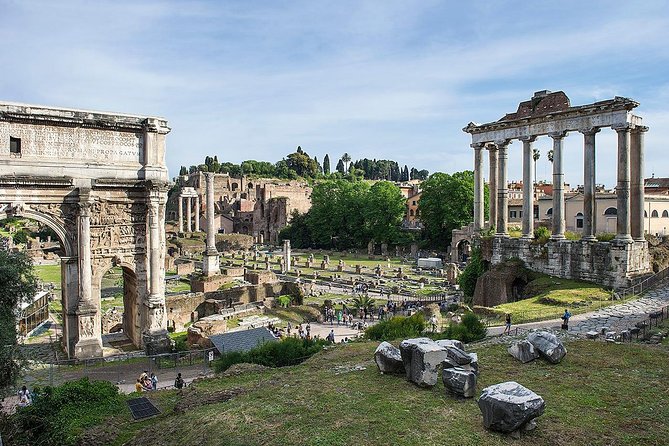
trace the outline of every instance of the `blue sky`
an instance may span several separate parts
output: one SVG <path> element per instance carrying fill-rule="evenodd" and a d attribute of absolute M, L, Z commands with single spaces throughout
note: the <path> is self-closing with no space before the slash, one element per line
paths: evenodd
<path fill-rule="evenodd" d="M 173 177 L 180 166 L 200 163 L 207 154 L 232 162 L 248 159 L 276 161 L 299 145 L 321 161 L 327 152 L 334 161 L 346 151 L 354 158 L 385 158 L 432 171 L 452 172 L 472 168 L 470 137 L 461 130 L 469 121 L 486 122 L 498 119 L 539 90 L 564 90 L 574 105 L 625 95 L 642 103 L 638 111 L 650 128 L 646 138 L 646 173 L 669 177 L 669 158 L 665 155 L 669 124 L 669 8 L 668 2 L 590 1 L 529 2 L 525 1 L 265 1 L 60 1 L 0 0 L 0 53 L 4 62 L 0 77 L 0 100 L 161 116 L 168 118 L 172 131 L 168 137 L 168 166 Z M 615 132 L 606 128 L 598 135 L 597 182 L 615 185 Z M 582 184 L 582 136 L 574 133 L 566 139 L 566 180 L 573 185 Z M 546 136 L 535 143 L 543 155 L 537 167 L 538 179 L 550 179 L 551 168 L 544 155 L 552 143 Z M 509 179 L 521 178 L 521 145 L 517 142 L 510 147 Z"/>

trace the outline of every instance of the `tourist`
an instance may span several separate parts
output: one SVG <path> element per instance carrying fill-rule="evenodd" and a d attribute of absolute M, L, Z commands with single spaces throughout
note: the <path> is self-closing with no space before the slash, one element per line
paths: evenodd
<path fill-rule="evenodd" d="M 176 378 L 175 380 L 174 387 L 177 389 L 181 389 L 184 387 L 185 383 L 182 377 L 181 373 L 178 373 Z"/>
<path fill-rule="evenodd" d="M 158 380 L 157 376 L 152 371 L 150 379 L 151 381 L 152 390 L 157 390 L 157 386 Z"/>
<path fill-rule="evenodd" d="M 437 329 L 437 325 L 438 321 L 436 315 L 433 314 L 430 319 L 429 322 L 431 326 L 433 334 L 434 333 L 435 333 Z"/>
<path fill-rule="evenodd" d="M 310 337 L 311 327 L 309 322 L 307 322 L 306 329 L 306 333 L 308 339 Z"/>
<path fill-rule="evenodd" d="M 343 315 L 342 310 L 338 310 L 337 313 L 337 319 L 338 325 L 340 325 L 342 321 Z"/>
<path fill-rule="evenodd" d="M 571 313 L 567 310 L 569 309 L 565 309 L 564 313 L 561 317 L 562 321 L 563 319 L 562 327 L 560 327 L 564 330 L 568 330 L 569 317 L 570 318 L 571 317 Z"/>
<path fill-rule="evenodd" d="M 142 379 L 138 378 L 135 385 L 135 390 L 137 393 L 141 393 L 144 389 L 144 387 L 141 382 L 141 380 Z"/>
<path fill-rule="evenodd" d="M 289 337 L 291 334 L 292 326 L 290 322 L 288 322 L 287 325 L 287 333 Z"/>
<path fill-rule="evenodd" d="M 510 313 L 506 313 L 505 318 L 505 328 L 503 334 L 511 334 L 511 315 Z"/>
<path fill-rule="evenodd" d="M 31 404 L 32 402 L 32 397 L 30 393 L 30 392 L 25 385 L 18 391 L 19 402 L 18 405 L 20 407 L 25 407 Z"/>
<path fill-rule="evenodd" d="M 327 338 L 328 341 L 333 344 L 335 343 L 335 334 L 333 328 L 328 335 Z"/>
<path fill-rule="evenodd" d="M 349 323 L 352 327 L 353 325 L 353 314 L 351 313 L 349 313 L 349 318 L 348 316 Z"/>

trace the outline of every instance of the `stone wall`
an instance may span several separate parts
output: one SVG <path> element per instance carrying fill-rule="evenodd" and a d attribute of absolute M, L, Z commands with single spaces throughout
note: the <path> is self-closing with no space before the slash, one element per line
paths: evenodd
<path fill-rule="evenodd" d="M 559 277 L 584 280 L 615 288 L 621 288 L 629 286 L 631 280 L 650 273 L 650 260 L 647 242 L 619 243 L 613 242 L 592 242 L 563 240 L 559 241 L 550 241 L 545 244 L 537 244 L 532 241 L 518 238 L 507 238 L 495 237 L 492 242 L 492 264 L 498 264 L 505 260 L 513 258 L 521 259 L 532 270 Z"/>
<path fill-rule="evenodd" d="M 184 331 L 186 323 L 193 322 L 203 316 L 205 312 L 204 307 L 205 295 L 201 292 L 195 292 L 191 293 L 166 296 L 166 301 L 167 321 L 168 327 L 174 327 L 175 332 Z M 194 311 L 197 314 L 193 315 Z"/>

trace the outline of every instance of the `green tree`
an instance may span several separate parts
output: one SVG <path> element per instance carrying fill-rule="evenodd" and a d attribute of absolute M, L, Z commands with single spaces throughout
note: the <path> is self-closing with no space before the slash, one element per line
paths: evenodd
<path fill-rule="evenodd" d="M 323 161 L 323 174 L 327 176 L 328 175 L 331 173 L 330 166 L 330 159 L 328 154 L 326 154 Z"/>
<path fill-rule="evenodd" d="M 297 176 L 305 178 L 314 178 L 318 173 L 318 163 L 313 159 L 298 145 L 296 152 L 289 154 L 286 159 L 286 164 L 289 169 L 294 171 Z"/>
<path fill-rule="evenodd" d="M 29 301 L 35 294 L 37 290 L 37 279 L 33 272 L 32 260 L 23 252 L 10 252 L 0 249 L 0 377 L 0 388 L 6 387 L 14 383 L 18 375 L 19 370 L 17 346 L 16 319 L 14 311 L 20 303 Z"/>
<path fill-rule="evenodd" d="M 420 218 L 424 225 L 424 234 L 429 243 L 436 248 L 444 249 L 451 243 L 452 231 L 473 222 L 474 180 L 474 175 L 472 171 L 456 172 L 451 175 L 443 173 L 435 173 L 422 183 L 422 193 L 419 203 Z M 487 215 L 487 207 L 488 193 L 484 191 L 484 208 Z"/>
<path fill-rule="evenodd" d="M 379 181 L 372 186 L 368 192 L 364 207 L 364 219 L 369 238 L 379 242 L 386 242 L 393 243 L 397 241 L 400 232 L 400 228 L 405 211 L 405 200 L 399 188 L 392 183 L 387 181 Z"/>
<path fill-rule="evenodd" d="M 180 176 L 185 175 L 189 174 L 188 173 L 188 168 L 187 170 L 186 166 L 182 166 L 181 165 L 179 174 Z"/>
<path fill-rule="evenodd" d="M 28 242 L 29 236 L 28 232 L 24 229 L 20 229 L 13 234 L 13 242 L 16 244 L 25 244 Z"/>
<path fill-rule="evenodd" d="M 346 172 L 346 171 L 344 163 L 342 159 L 340 159 L 337 164 L 336 167 L 336 171 L 341 173 L 343 176 Z"/>

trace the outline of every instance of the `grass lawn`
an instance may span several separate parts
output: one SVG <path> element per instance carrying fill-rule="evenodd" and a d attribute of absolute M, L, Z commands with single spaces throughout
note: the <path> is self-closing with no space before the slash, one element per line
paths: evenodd
<path fill-rule="evenodd" d="M 330 349 L 297 366 L 205 380 L 188 389 L 181 398 L 174 390 L 148 395 L 161 409 L 162 414 L 149 420 L 133 422 L 128 412 L 110 414 L 104 426 L 113 426 L 105 440 L 114 445 L 247 445 L 268 444 L 295 445 L 429 445 L 446 444 L 469 445 L 664 445 L 669 434 L 669 404 L 666 397 L 669 351 L 666 347 L 632 344 L 616 345 L 590 341 L 574 341 L 567 346 L 569 352 L 561 364 L 553 365 L 541 360 L 523 365 L 511 358 L 502 345 L 476 349 L 481 364 L 478 391 L 489 385 L 513 379 L 540 394 L 546 400 L 546 411 L 538 420 L 538 428 L 517 440 L 483 429 L 481 413 L 474 399 L 464 400 L 447 396 L 441 383 L 431 389 L 419 389 L 400 376 L 380 375 L 372 360 L 376 343 L 355 343 Z M 204 403 L 206 397 L 227 389 L 241 389 L 242 393 L 226 402 Z M 179 400 L 193 405 L 180 414 L 172 410 Z M 346 371 L 360 364 L 365 370 Z"/>
<path fill-rule="evenodd" d="M 34 271 L 36 275 L 41 281 L 46 283 L 49 282 L 53 283 L 56 288 L 60 290 L 61 284 L 61 267 L 59 263 L 55 265 L 34 265 Z"/>
<path fill-rule="evenodd" d="M 559 318 L 567 307 L 572 314 L 578 314 L 593 311 L 608 306 L 621 303 L 621 300 L 611 300 L 611 293 L 600 286 L 587 282 L 557 278 L 548 276 L 544 276 L 530 282 L 524 291 L 534 296 L 533 297 L 515 302 L 503 304 L 493 307 L 490 310 L 499 315 L 497 322 L 502 323 L 505 313 L 512 313 L 513 323 L 519 323 Z"/>

